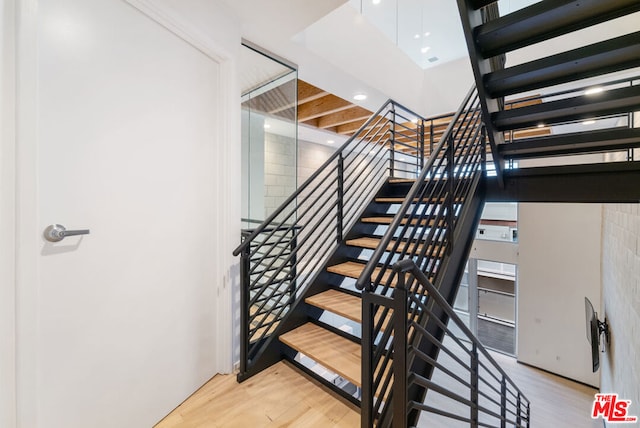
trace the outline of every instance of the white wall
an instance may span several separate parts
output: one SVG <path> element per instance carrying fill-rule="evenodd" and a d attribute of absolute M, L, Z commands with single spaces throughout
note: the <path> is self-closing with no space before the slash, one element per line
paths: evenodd
<path fill-rule="evenodd" d="M 588 297 L 598 309 L 600 304 L 601 270 L 601 238 L 602 206 L 598 204 L 544 204 L 522 203 L 519 208 L 518 343 L 518 359 L 523 362 L 591 385 L 598 385 L 598 375 L 591 373 L 590 347 L 586 338 L 584 315 L 584 296 Z"/>

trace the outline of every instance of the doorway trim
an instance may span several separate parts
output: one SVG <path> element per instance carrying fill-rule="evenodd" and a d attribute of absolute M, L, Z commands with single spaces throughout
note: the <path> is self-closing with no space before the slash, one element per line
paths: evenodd
<path fill-rule="evenodd" d="M 15 427 L 17 422 L 16 347 L 16 206 L 16 57 L 16 0 L 0 0 L 0 21 L 2 29 L 0 36 L 0 91 L 2 95 L 0 102 L 0 247 L 0 384 L 5 386 L 0 392 L 0 426 Z"/>
<path fill-rule="evenodd" d="M 217 139 L 220 149 L 216 167 L 224 179 L 217 181 L 218 193 L 222 198 L 220 206 L 227 208 L 222 211 L 215 229 L 221 238 L 218 242 L 223 249 L 232 248 L 237 244 L 237 232 L 240 228 L 240 200 L 235 196 L 240 194 L 240 185 L 233 182 L 230 178 L 233 169 L 229 166 L 240 164 L 240 114 L 238 104 L 235 64 L 232 53 L 228 52 L 184 17 L 179 12 L 152 0 L 126 0 L 124 1 L 169 31 L 204 54 L 219 65 L 220 69 L 217 91 L 220 96 L 218 104 L 219 122 Z M 237 263 L 229 250 L 229 255 L 212 262 L 217 264 L 217 272 L 223 272 L 222 278 L 218 278 L 216 306 L 212 309 L 216 314 L 216 360 L 218 373 L 230 373 L 233 369 L 233 294 L 232 277 L 233 265 Z M 237 213 L 229 208 L 238 206 Z M 235 141 L 239 144 L 224 144 Z"/>

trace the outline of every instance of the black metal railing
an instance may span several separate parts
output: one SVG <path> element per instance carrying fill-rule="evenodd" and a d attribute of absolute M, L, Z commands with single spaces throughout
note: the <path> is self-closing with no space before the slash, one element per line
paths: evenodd
<path fill-rule="evenodd" d="M 610 90 L 628 87 L 638 86 L 640 83 L 640 76 L 636 75 L 635 76 L 615 79 L 594 84 L 584 85 L 577 85 L 567 89 L 551 91 L 542 91 L 538 94 L 520 98 L 514 101 L 507 102 L 508 108 L 516 108 L 520 104 L 540 103 L 584 95 L 591 96 L 597 99 L 597 93 L 603 93 Z M 522 128 L 505 132 L 505 143 L 510 143 L 518 140 L 518 134 L 522 135 L 535 130 L 540 127 L 549 128 L 553 127 L 553 130 L 556 135 L 564 133 L 575 132 L 575 125 L 585 123 L 586 119 L 580 119 L 563 122 L 556 122 L 549 124 L 539 124 L 534 127 Z M 633 128 L 637 115 L 632 111 L 624 113 L 610 114 L 591 117 L 588 121 L 596 123 L 601 122 L 603 128 L 612 129 Z M 613 126 L 609 126 L 611 122 L 616 122 Z M 566 126 L 566 130 L 562 129 Z"/>
<path fill-rule="evenodd" d="M 364 296 L 365 314 L 381 307 L 390 311 L 387 327 L 393 340 L 384 345 L 394 353 L 390 370 L 393 374 L 393 381 L 387 388 L 389 392 L 385 397 L 384 405 L 390 407 L 393 412 L 382 411 L 379 418 L 365 426 L 380 426 L 407 427 L 410 420 L 419 420 L 422 426 L 452 426 L 457 422 L 473 427 L 530 427 L 530 403 L 527 398 L 473 334 L 419 267 L 411 260 L 404 260 L 395 264 L 393 270 L 398 282 L 392 297 L 369 293 Z M 438 349 L 440 355 L 437 359 L 420 351 L 418 344 L 426 340 Z M 410 370 L 417 360 L 433 368 L 430 378 Z M 427 390 L 426 399 L 419 402 L 411 399 L 411 389 L 417 386 Z M 445 334 L 438 338 L 424 326 L 430 322 Z M 449 321 L 443 321 L 443 312 Z M 384 417 L 392 412 L 392 418 Z"/>
<path fill-rule="evenodd" d="M 240 374 L 245 373 L 261 356 L 269 343 L 278 335 L 278 328 L 312 282 L 353 224 L 389 177 L 416 177 L 425 163 L 424 132 L 424 119 L 395 102 L 389 100 L 371 118 L 277 209 L 264 221 L 252 230 L 243 234 L 241 245 L 234 250 L 233 255 L 241 255 L 241 338 Z"/>
<path fill-rule="evenodd" d="M 426 165 L 411 188 L 407 196 L 356 283 L 357 287 L 363 291 L 363 300 L 391 296 L 397 280 L 392 271 L 393 264 L 400 260 L 411 259 L 429 279 L 437 281 L 440 263 L 446 255 L 451 252 L 458 220 L 465 211 L 465 203 L 473 198 L 484 172 L 486 138 L 482 121 L 478 94 L 474 86 L 469 92 Z M 393 351 L 393 337 L 391 329 L 386 328 L 390 307 L 378 306 L 369 307 L 363 302 L 362 351 L 363 366 L 362 377 L 362 427 L 373 426 L 374 421 L 388 421 L 393 419 L 390 397 L 394 382 L 398 377 L 392 369 Z"/>

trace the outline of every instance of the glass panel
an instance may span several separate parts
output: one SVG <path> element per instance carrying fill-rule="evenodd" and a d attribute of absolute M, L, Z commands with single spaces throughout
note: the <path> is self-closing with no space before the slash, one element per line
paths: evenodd
<path fill-rule="evenodd" d="M 470 289 L 469 282 L 469 266 L 467 262 L 465 270 L 453 307 L 464 323 L 469 328 L 471 328 L 470 320 L 469 301 L 469 293 Z M 453 322 L 449 325 L 456 333 L 459 336 L 457 327 Z"/>
<path fill-rule="evenodd" d="M 478 296 L 477 329 L 479 339 L 485 346 L 511 355 L 515 355 L 516 333 L 516 265 L 481 260 L 477 260 L 477 290 Z"/>
<path fill-rule="evenodd" d="M 240 82 L 243 90 L 242 101 L 242 214 L 244 227 L 254 227 L 265 219 L 279 207 L 295 190 L 297 185 L 296 163 L 297 151 L 297 70 L 243 44 L 240 59 Z"/>
<path fill-rule="evenodd" d="M 479 315 L 496 320 L 511 323 L 515 323 L 515 298 L 513 295 L 509 295 L 484 289 L 479 289 Z"/>
<path fill-rule="evenodd" d="M 462 279 L 457 295 L 454 305 L 454 309 L 465 312 L 469 312 L 469 290 L 468 277 L 469 273 L 465 268 L 465 272 Z"/>

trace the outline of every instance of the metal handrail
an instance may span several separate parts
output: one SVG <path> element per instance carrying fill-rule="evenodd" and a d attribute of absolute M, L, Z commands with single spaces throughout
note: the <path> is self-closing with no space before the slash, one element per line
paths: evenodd
<path fill-rule="evenodd" d="M 393 270 L 397 273 L 406 273 L 410 272 L 416 279 L 420 285 L 425 287 L 429 298 L 433 299 L 446 313 L 450 321 L 453 321 L 456 325 L 464 334 L 467 340 L 474 344 L 478 349 L 489 361 L 494 367 L 514 388 L 523 397 L 525 397 L 524 393 L 520 390 L 514 382 L 495 360 L 484 346 L 449 304 L 436 288 L 428 279 L 412 260 L 404 260 L 395 264 Z M 402 288 L 401 284 L 396 288 Z"/>
<path fill-rule="evenodd" d="M 447 267 L 449 262 L 461 257 L 455 243 L 459 239 L 466 239 L 466 231 L 480 206 L 476 201 L 482 177 L 484 173 L 486 140 L 477 91 L 472 88 L 446 130 L 436 149 L 431 155 L 394 217 L 390 225 L 355 285 L 363 291 L 362 359 L 362 427 L 370 426 L 376 418 L 381 427 L 399 410 L 390 410 L 391 398 L 390 391 L 395 383 L 395 376 L 390 368 L 398 356 L 393 351 L 396 338 L 391 328 L 385 327 L 385 322 L 391 314 L 390 306 L 381 303 L 396 293 L 397 277 L 391 270 L 396 260 L 411 259 L 429 279 L 433 278 L 439 286 L 444 283 L 437 277 L 446 278 L 448 269 L 456 269 L 455 262 Z M 418 397 L 420 390 L 414 390 L 408 397 Z M 464 236 L 457 232 L 458 223 L 465 232 Z M 447 288 L 454 285 L 448 281 Z"/>
<path fill-rule="evenodd" d="M 294 200 L 334 161 L 346 150 L 353 141 L 357 139 L 360 134 L 365 131 L 378 116 L 390 105 L 395 105 L 415 116 L 420 121 L 424 121 L 425 118 L 391 99 L 389 99 L 359 128 L 353 136 L 352 136 L 337 150 L 306 180 L 269 216 L 256 228 L 252 234 L 248 237 L 237 247 L 233 251 L 233 256 L 238 256 L 250 243 L 257 236 L 279 215 L 284 208 Z"/>
<path fill-rule="evenodd" d="M 375 250 L 365 268 L 355 284 L 358 289 L 363 290 L 367 284 L 371 284 L 371 277 L 392 239 L 401 225 L 403 220 L 414 200 L 424 185 L 424 181 L 429 173 L 433 172 L 433 168 L 438 157 L 442 154 L 443 148 L 451 136 L 455 125 L 469 104 L 476 91 L 474 84 L 465 97 L 461 107 L 456 113 L 447 128 L 434 152 L 430 154 L 429 160 L 410 189 L 405 199 L 383 237 L 380 244 Z"/>
<path fill-rule="evenodd" d="M 241 315 L 240 377 L 250 376 L 249 369 L 257 364 L 281 331 L 291 313 L 300 305 L 305 292 L 313 283 L 327 261 L 339 246 L 350 229 L 387 179 L 396 175 L 413 176 L 424 163 L 425 153 L 423 143 L 424 118 L 390 99 L 361 126 L 359 131 L 346 142 L 263 222 L 254 228 L 244 229 L 242 236 L 242 242 L 233 252 L 240 255 Z"/>
<path fill-rule="evenodd" d="M 403 260 L 393 265 L 393 272 L 399 278 L 392 298 L 378 299 L 376 303 L 392 307 L 395 314 L 402 314 L 393 318 L 394 342 L 388 345 L 394 349 L 393 371 L 394 375 L 393 392 L 391 396 L 393 410 L 393 427 L 406 427 L 408 413 L 412 411 L 424 411 L 469 423 L 471 427 L 488 426 L 479 421 L 480 413 L 500 421 L 500 426 L 528 427 L 530 420 L 530 403 L 525 395 L 475 336 L 418 266 L 411 260 Z M 467 383 L 460 374 L 455 373 L 417 350 L 420 336 L 430 336 L 429 340 L 437 340 L 422 326 L 426 323 L 415 321 L 421 316 L 432 319 L 436 306 L 462 333 L 462 338 L 452 336 L 455 342 L 467 352 L 470 359 L 470 366 L 466 365 L 461 359 L 440 340 L 436 341 L 440 350 L 448 354 L 459 365 L 469 371 L 471 377 Z M 469 417 L 435 408 L 424 403 L 409 402 L 406 391 L 412 384 L 418 384 L 469 407 Z M 462 396 L 415 373 L 411 373 L 411 354 L 427 362 L 470 390 L 471 398 Z M 489 381 L 480 375 L 480 368 L 484 369 L 501 386 L 499 390 L 490 385 Z M 499 413 L 480 403 L 479 397 L 501 408 Z M 481 381 L 498 396 L 499 401 L 480 389 Z M 437 327 L 452 335 L 451 329 L 436 317 Z M 419 333 L 410 337 L 409 328 Z M 468 342 L 464 347 L 461 340 Z M 486 362 L 479 360 L 481 355 Z"/>

